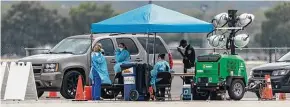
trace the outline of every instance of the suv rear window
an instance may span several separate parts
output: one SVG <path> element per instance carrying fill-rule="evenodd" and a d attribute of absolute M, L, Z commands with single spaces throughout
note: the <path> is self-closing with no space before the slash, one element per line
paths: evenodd
<path fill-rule="evenodd" d="M 155 46 L 156 48 L 155 53 L 158 54 L 163 53 L 167 53 L 167 51 L 165 47 L 159 38 L 156 38 L 156 42 L 155 40 L 156 44 Z M 153 54 L 154 40 L 154 38 L 153 37 L 149 37 L 148 48 L 149 46 L 149 54 Z M 138 37 L 138 40 L 146 51 L 147 53 L 146 45 L 146 41 L 148 37 Z"/>

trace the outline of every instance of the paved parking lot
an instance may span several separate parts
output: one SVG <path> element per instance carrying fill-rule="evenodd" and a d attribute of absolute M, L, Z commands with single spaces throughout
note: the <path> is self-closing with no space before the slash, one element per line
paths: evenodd
<path fill-rule="evenodd" d="M 178 107 L 176 106 L 183 107 L 259 107 L 257 106 L 264 107 L 287 107 L 290 105 L 290 101 L 289 100 L 285 101 L 258 101 L 251 99 L 244 99 L 241 101 L 180 101 L 152 102 L 134 102 L 114 101 L 92 101 L 80 102 L 76 102 L 65 100 L 48 100 L 32 101 L 12 102 L 2 102 L 1 105 L 3 107 Z"/>

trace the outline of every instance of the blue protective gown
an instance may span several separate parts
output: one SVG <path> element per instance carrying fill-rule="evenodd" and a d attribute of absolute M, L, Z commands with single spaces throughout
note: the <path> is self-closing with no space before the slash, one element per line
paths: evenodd
<path fill-rule="evenodd" d="M 93 52 L 92 54 L 91 65 L 92 63 L 92 67 L 89 77 L 90 75 L 91 80 L 94 80 L 95 77 L 99 77 L 101 79 L 101 83 L 104 84 L 112 84 L 110 79 L 109 74 L 107 67 L 106 59 L 105 58 L 101 52 Z"/>
<path fill-rule="evenodd" d="M 120 65 L 122 65 L 124 63 L 130 62 L 130 55 L 128 51 L 123 49 L 121 52 L 120 49 L 117 49 L 115 53 L 116 65 L 115 63 L 114 68 L 115 74 L 116 74 L 120 72 L 121 72 L 121 68 Z"/>
<path fill-rule="evenodd" d="M 161 80 L 157 80 L 157 75 L 159 72 L 170 72 L 170 69 L 167 70 L 169 71 L 166 71 L 166 66 L 169 68 L 170 68 L 169 63 L 168 62 L 164 60 L 162 60 L 158 61 L 154 66 L 152 71 L 151 69 L 151 79 L 150 83 L 153 88 L 155 89 L 153 90 L 156 90 L 155 83 L 159 81 Z"/>

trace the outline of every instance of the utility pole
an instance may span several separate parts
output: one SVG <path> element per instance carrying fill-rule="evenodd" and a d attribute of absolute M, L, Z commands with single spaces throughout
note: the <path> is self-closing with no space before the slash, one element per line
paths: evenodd
<path fill-rule="evenodd" d="M 231 27 L 236 27 L 237 17 L 236 12 L 237 14 L 237 10 L 228 10 L 229 19 L 228 26 Z M 231 29 L 231 32 L 229 36 L 229 40 L 231 53 L 232 55 L 236 55 L 235 51 L 234 38 L 236 33 L 236 29 Z"/>
<path fill-rule="evenodd" d="M 207 4 L 203 4 L 200 6 L 200 10 L 202 11 L 202 19 L 205 20 L 206 20 L 206 16 L 205 18 L 206 14 L 206 10 L 207 11 L 209 6 Z M 205 38 L 202 39 L 203 42 L 202 47 L 207 48 L 208 46 L 207 39 Z M 208 50 L 203 51 L 207 53 L 210 51 Z"/>

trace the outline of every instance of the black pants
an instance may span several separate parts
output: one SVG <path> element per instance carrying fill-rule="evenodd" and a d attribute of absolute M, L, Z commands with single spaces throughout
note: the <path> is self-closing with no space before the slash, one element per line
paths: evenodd
<path fill-rule="evenodd" d="M 118 84 L 124 84 L 124 79 L 122 75 L 122 72 L 120 72 L 116 74 L 116 79 L 118 79 Z M 120 91 L 122 95 L 123 98 L 124 96 L 124 88 L 121 88 Z"/>
<path fill-rule="evenodd" d="M 191 84 L 191 80 L 194 78 L 191 76 L 186 76 L 184 79 L 184 83 L 187 84 Z M 184 64 L 184 73 L 187 73 L 187 69 L 190 69 L 192 67 L 190 65 L 186 64 Z"/>

